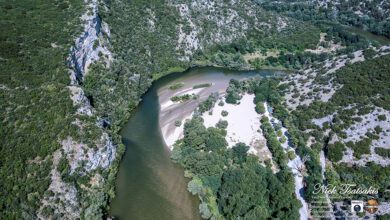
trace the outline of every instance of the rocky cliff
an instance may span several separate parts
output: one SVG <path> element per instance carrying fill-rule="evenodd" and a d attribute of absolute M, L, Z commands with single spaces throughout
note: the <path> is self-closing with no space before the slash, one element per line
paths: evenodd
<path fill-rule="evenodd" d="M 86 123 L 76 118 L 72 123 L 81 129 L 88 130 L 92 128 L 98 132 L 101 137 L 94 140 L 89 140 L 88 144 L 70 137 L 60 141 L 62 147 L 53 154 L 53 164 L 51 174 L 51 183 L 48 190 L 50 193 L 44 197 L 40 211 L 47 205 L 55 205 L 55 214 L 62 216 L 68 219 L 97 216 L 101 215 L 102 209 L 100 206 L 106 206 L 106 197 L 103 192 L 103 187 L 106 182 L 104 173 L 108 173 L 113 161 L 117 155 L 117 148 L 105 130 L 103 125 L 109 123 L 100 118 L 88 99 L 80 85 L 82 83 L 83 77 L 88 71 L 89 65 L 96 61 L 102 61 L 108 67 L 113 59 L 108 47 L 108 39 L 103 37 L 102 30 L 105 36 L 109 37 L 110 33 L 108 25 L 103 23 L 98 13 L 97 0 L 91 0 L 87 6 L 87 11 L 81 18 L 84 25 L 84 30 L 78 39 L 75 40 L 75 45 L 71 47 L 68 62 L 71 82 L 68 87 L 73 105 L 77 108 L 76 115 L 83 117 L 88 117 L 90 121 L 94 121 L 92 124 Z M 79 201 L 95 197 L 89 191 L 93 190 L 103 195 L 100 199 L 91 202 Z M 68 169 L 62 170 L 59 165 L 62 161 L 66 161 Z M 73 176 L 76 180 L 82 178 L 87 181 L 81 183 L 69 181 Z M 38 217 L 43 218 L 41 212 Z M 83 192 L 88 190 L 88 194 Z M 61 202 L 56 204 L 56 200 Z"/>

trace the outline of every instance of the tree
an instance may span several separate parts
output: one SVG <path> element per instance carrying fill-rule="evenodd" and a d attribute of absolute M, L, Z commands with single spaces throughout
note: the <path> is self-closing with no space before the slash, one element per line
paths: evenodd
<path fill-rule="evenodd" d="M 247 154 L 248 149 L 249 151 L 249 146 L 247 146 L 243 143 L 237 143 L 232 149 L 232 157 L 235 163 L 241 164 L 241 163 L 245 162 Z"/>
<path fill-rule="evenodd" d="M 343 153 L 346 149 L 344 145 L 340 142 L 336 142 L 333 144 L 328 144 L 326 148 L 328 158 L 333 162 L 337 162 L 341 160 L 343 156 Z"/>
<path fill-rule="evenodd" d="M 200 179 L 195 179 L 191 180 L 188 184 L 188 191 L 192 193 L 194 195 L 200 194 L 202 189 L 202 183 Z"/>
<path fill-rule="evenodd" d="M 207 134 L 205 137 L 205 151 L 225 151 L 228 144 L 221 132 L 221 130 L 213 127 L 211 127 L 207 129 Z"/>
<path fill-rule="evenodd" d="M 226 129 L 228 125 L 228 122 L 225 120 L 219 120 L 217 124 L 216 123 L 216 127 L 222 129 Z"/>
<path fill-rule="evenodd" d="M 174 124 L 175 124 L 176 127 L 180 127 L 182 123 L 180 120 L 175 120 Z"/>
<path fill-rule="evenodd" d="M 265 109 L 264 104 L 263 102 L 258 102 L 256 105 L 256 112 L 259 114 L 264 114 L 265 113 Z"/>
<path fill-rule="evenodd" d="M 211 217 L 211 213 L 206 203 L 204 202 L 202 202 L 199 206 L 199 208 L 202 218 L 207 219 L 209 219 Z"/>
<path fill-rule="evenodd" d="M 228 112 L 225 110 L 222 110 L 221 114 L 224 118 L 225 117 L 228 115 Z"/>

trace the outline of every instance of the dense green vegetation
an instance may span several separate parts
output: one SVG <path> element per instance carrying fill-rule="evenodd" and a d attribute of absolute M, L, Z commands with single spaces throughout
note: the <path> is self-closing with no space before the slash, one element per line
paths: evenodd
<path fill-rule="evenodd" d="M 176 90 L 184 86 L 184 83 L 177 83 L 175 84 L 174 84 L 168 87 L 169 90 Z"/>
<path fill-rule="evenodd" d="M 86 173 L 81 168 L 69 176 L 70 167 L 68 159 L 62 156 L 56 169 L 63 181 L 76 189 L 77 205 L 71 206 L 57 197 L 54 202 L 43 206 L 42 199 L 58 195 L 48 189 L 51 182 L 51 170 L 55 168 L 53 164 L 53 153 L 61 148 L 61 141 L 71 137 L 73 141 L 86 144 L 92 148 L 96 148 L 97 142 L 100 138 L 102 131 L 97 125 L 96 115 L 89 117 L 76 114 L 77 106 L 73 106 L 68 87 L 70 83 L 70 74 L 66 62 L 70 52 L 70 46 L 74 44 L 74 39 L 81 33 L 80 18 L 85 11 L 85 1 L 0 1 L 0 21 L 2 28 L 0 35 L 0 86 L 2 106 L 1 110 L 0 178 L 0 219 L 35 219 L 41 207 L 44 218 L 66 218 L 67 213 L 63 212 L 60 207 L 68 206 L 77 212 L 79 208 L 82 216 L 94 215 L 99 216 L 107 215 L 107 201 L 114 196 L 113 187 L 118 161 L 113 165 L 111 170 L 98 170 Z M 90 178 L 96 174 L 100 174 L 105 180 L 106 186 L 95 187 L 93 197 L 88 190 Z M 118 155 L 124 152 L 118 136 L 110 131 L 106 131 L 112 136 L 113 140 L 118 146 Z M 73 122 L 77 120 L 85 126 L 80 127 Z"/>
<path fill-rule="evenodd" d="M 212 85 L 209 83 L 203 83 L 205 84 L 200 84 L 193 86 L 193 90 L 194 89 L 202 88 L 209 87 Z"/>
<path fill-rule="evenodd" d="M 344 163 L 340 163 L 326 173 L 326 177 L 329 184 L 339 185 L 342 183 L 356 184 L 357 186 L 364 187 L 368 189 L 370 186 L 379 189 L 379 193 L 377 197 L 377 202 L 388 201 L 390 197 L 390 193 L 385 191 L 390 185 L 388 176 L 390 175 L 390 166 L 383 167 L 380 165 L 373 163 L 368 163 L 365 167 L 359 166 L 349 167 Z M 353 198 L 358 198 L 362 199 L 371 198 L 370 195 L 362 195 L 357 195 L 353 195 L 352 194 Z"/>
<path fill-rule="evenodd" d="M 344 145 L 340 142 L 336 142 L 333 144 L 328 144 L 326 148 L 327 152 L 327 157 L 333 162 L 337 162 L 341 160 L 343 156 L 343 153 L 346 149 Z"/>
<path fill-rule="evenodd" d="M 267 140 L 267 144 L 268 148 L 271 152 L 273 157 L 273 160 L 277 163 L 279 167 L 284 168 L 286 165 L 288 161 L 287 156 L 284 152 L 284 151 L 276 135 L 273 127 L 269 121 L 268 117 L 263 117 L 261 120 L 261 127 L 263 131 L 264 136 Z"/>
<path fill-rule="evenodd" d="M 55 1 L 50 2 L 42 1 L 0 1 L 0 21 L 2 28 L 0 35 L 0 65 L 1 103 L 0 113 L 1 117 L 0 172 L 0 218 L 7 219 L 35 218 L 36 212 L 41 205 L 40 201 L 43 197 L 51 181 L 50 174 L 52 167 L 52 158 L 49 156 L 61 146 L 58 141 L 70 135 L 76 139 L 82 132 L 77 126 L 70 124 L 74 119 L 75 110 L 69 97 L 70 92 L 66 87 L 70 81 L 65 61 L 69 53 L 69 46 L 73 43 L 73 39 L 79 32 L 79 18 L 84 11 L 84 1 L 59 2 Z M 38 163 L 32 162 L 36 158 L 40 160 L 46 159 Z M 50 44 L 58 45 L 54 47 Z M 91 138 L 87 136 L 83 139 Z"/>
<path fill-rule="evenodd" d="M 317 1 L 300 0 L 286 1 L 280 1 L 268 0 L 261 2 L 263 9 L 275 11 L 287 16 L 306 21 L 315 21 L 324 23 L 337 22 L 347 25 L 349 25 L 367 29 L 373 33 L 386 36 L 390 38 L 390 23 L 387 18 L 388 18 L 389 14 L 383 13 L 377 8 L 381 1 L 370 1 L 366 0 L 362 1 L 349 1 L 343 0 L 328 2 L 321 6 L 319 6 Z M 363 16 L 357 15 L 356 11 L 363 13 Z M 384 10 L 388 9 L 389 6 L 384 5 Z"/>
<path fill-rule="evenodd" d="M 240 143 L 228 150 L 225 138 L 226 132 L 221 129 L 211 127 L 207 129 L 203 126 L 201 118 L 196 117 L 191 120 L 186 122 L 184 126 L 184 138 L 176 143 L 172 155 L 172 161 L 179 163 L 185 168 L 185 176 L 192 178 L 188 185 L 189 191 L 195 195 L 198 195 L 202 202 L 199 208 L 203 218 L 210 219 L 218 219 L 222 216 L 227 219 L 269 219 L 273 218 L 288 219 L 298 219 L 299 215 L 298 210 L 301 205 L 299 201 L 293 196 L 294 188 L 294 182 L 292 173 L 286 170 L 278 172 L 275 176 L 269 168 L 264 168 L 259 162 L 257 156 L 247 154 L 249 147 L 244 144 Z"/>
<path fill-rule="evenodd" d="M 219 96 L 218 92 L 213 92 L 215 93 L 210 94 L 208 98 L 205 100 L 199 103 L 199 105 L 198 109 L 200 113 L 205 113 L 203 112 L 209 111 L 213 108 L 219 97 Z"/>
<path fill-rule="evenodd" d="M 375 148 L 375 153 L 376 153 L 384 158 L 390 158 L 390 149 L 381 148 L 377 147 L 379 148 Z"/>
<path fill-rule="evenodd" d="M 366 48 L 369 42 L 363 37 L 346 30 L 339 23 L 357 26 L 385 36 L 390 36 L 390 23 L 375 9 L 364 20 L 351 12 L 350 5 L 343 1 L 335 6 L 339 12 L 334 20 L 330 9 L 318 9 L 301 1 L 290 1 L 298 4 L 277 4 L 272 1 L 264 1 L 257 7 L 257 1 L 242 1 L 234 5 L 228 4 L 213 12 L 191 12 L 192 20 L 204 23 L 198 36 L 203 49 L 194 51 L 187 59 L 182 59 L 185 51 L 178 43 L 179 24 L 183 24 L 185 33 L 192 29 L 181 16 L 179 10 L 166 0 L 140 1 L 119 1 L 105 0 L 99 3 L 99 16 L 110 26 L 111 34 L 101 33 L 110 43 L 109 49 L 115 58 L 108 69 L 99 62 L 90 66 L 81 85 L 97 112 L 91 117 L 78 115 L 69 97 L 69 72 L 66 63 L 70 47 L 81 30 L 79 17 L 85 12 L 85 2 L 77 1 L 0 1 L 0 72 L 1 110 L 0 185 L 0 219 L 35 219 L 40 207 L 44 218 L 67 218 L 61 213 L 57 213 L 56 207 L 64 205 L 62 201 L 42 206 L 41 199 L 55 194 L 47 189 L 51 182 L 50 172 L 53 168 L 53 155 L 61 146 L 61 141 L 70 137 L 76 142 L 85 143 L 94 150 L 103 130 L 97 126 L 97 116 L 110 122 L 105 131 L 117 145 L 118 155 L 124 151 L 118 132 L 128 119 L 152 81 L 172 72 L 179 72 L 194 66 L 214 65 L 237 69 L 269 67 L 287 69 L 297 69 L 329 58 L 336 54 L 349 54 L 353 51 Z M 218 122 L 217 128 L 204 129 L 200 118 L 195 118 L 185 125 L 185 138 L 175 147 L 171 158 L 185 167 L 187 176 L 192 178 L 188 189 L 202 199 L 200 209 L 204 218 L 224 216 L 229 219 L 257 219 L 266 218 L 296 219 L 299 202 L 292 196 L 293 188 L 291 172 L 283 169 L 275 175 L 267 168 L 262 167 L 253 155 L 247 155 L 247 146 L 240 144 L 231 149 L 226 149 L 225 129 L 228 125 L 226 121 Z M 342 138 L 347 135 L 342 131 L 360 119 L 355 114 L 355 109 L 360 116 L 372 111 L 370 104 L 390 110 L 389 69 L 390 55 L 374 58 L 374 50 L 365 50 L 366 61 L 354 64 L 348 64 L 334 74 L 334 81 L 344 85 L 328 103 L 315 102 L 309 106 L 301 106 L 289 113 L 283 104 L 284 89 L 278 85 L 280 79 L 250 79 L 243 81 L 232 80 L 227 91 L 226 103 L 237 104 L 243 92 L 255 93 L 256 112 L 264 113 L 263 102 L 269 103 L 274 109 L 274 113 L 288 129 L 293 145 L 300 156 L 309 156 L 306 166 L 308 187 L 304 194 L 310 202 L 312 186 L 321 180 L 317 152 L 325 145 L 328 158 L 333 162 L 339 161 L 345 148 L 341 143 L 326 145 L 333 134 Z M 56 169 L 64 182 L 76 188 L 78 203 L 75 208 L 80 208 L 82 217 L 98 218 L 107 215 L 107 203 L 114 195 L 113 186 L 118 160 L 109 170 L 98 170 L 85 174 L 81 169 L 69 176 L 69 160 L 62 156 Z M 215 14 L 224 21 L 226 10 L 233 10 L 250 25 L 247 31 L 232 31 L 225 29 L 220 33 L 230 40 L 212 39 L 217 25 L 205 17 Z M 280 148 L 279 134 L 264 117 L 262 127 L 268 140 L 268 144 L 279 167 L 284 168 L 287 157 Z M 344 145 L 354 150 L 356 159 L 369 152 L 369 145 L 382 131 L 377 127 L 373 133 L 369 132 L 357 143 L 349 142 Z M 316 54 L 305 52 L 307 48 L 316 49 L 321 31 L 326 34 L 325 47 L 331 41 L 347 47 L 332 54 Z M 357 171 L 375 170 L 373 178 L 388 188 L 388 183 L 377 176 L 377 166 L 346 168 L 335 163 L 337 172 L 352 172 L 361 181 Z M 218 100 L 218 94 L 213 94 L 199 105 L 198 113 L 210 111 Z M 322 129 L 310 123 L 312 118 L 320 118 L 335 112 L 337 114 L 331 124 L 324 125 Z M 105 180 L 105 186 L 88 191 L 90 179 L 95 174 L 101 174 Z M 245 55 L 257 53 L 263 55 L 274 51 L 278 55 L 245 60 Z M 389 157 L 388 149 L 376 148 L 376 153 L 384 157 Z M 173 101 L 185 101 L 191 99 L 190 95 L 172 97 Z M 310 149 L 306 144 L 311 135 L 315 137 L 315 142 Z M 180 83 L 169 86 L 169 90 L 176 90 L 184 85 Z M 320 82 L 329 79 L 321 74 L 313 80 Z M 279 18 L 288 25 L 279 31 Z M 197 88 L 210 87 L 209 82 L 192 87 Z M 327 138 L 321 132 L 328 128 L 332 130 Z M 376 1 L 367 2 L 367 8 L 372 8 Z M 354 105 L 349 111 L 340 109 L 349 105 Z M 379 115 L 378 120 L 387 120 L 385 116 Z M 267 25 L 254 25 L 256 20 Z M 181 126 L 181 121 L 175 121 L 175 126 Z M 342 176 L 340 182 L 350 179 Z M 304 133 L 308 129 L 316 130 L 309 133 Z M 228 35 L 231 33 L 242 33 L 242 35 Z M 97 47 L 99 42 L 95 41 L 93 47 Z M 190 0 L 179 2 L 189 4 Z M 77 126 L 76 120 L 84 126 Z"/>
<path fill-rule="evenodd" d="M 186 95 L 178 96 L 174 96 L 170 98 L 171 101 L 176 102 L 185 102 L 190 100 L 191 98 L 196 99 L 197 99 L 197 96 L 196 95 L 184 94 Z"/>

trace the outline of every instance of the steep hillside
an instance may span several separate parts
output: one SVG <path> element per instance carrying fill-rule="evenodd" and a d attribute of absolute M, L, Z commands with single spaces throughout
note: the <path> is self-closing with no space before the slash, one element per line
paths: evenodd
<path fill-rule="evenodd" d="M 315 20 L 321 22 L 328 23 L 334 21 L 339 22 L 342 24 L 359 27 L 370 31 L 376 34 L 382 35 L 390 38 L 390 2 L 383 0 L 338 0 L 334 1 L 320 0 L 300 0 L 286 1 L 267 0 L 263 1 L 258 1 L 265 9 L 275 11 L 294 18 L 305 20 Z"/>
<path fill-rule="evenodd" d="M 215 66 L 242 70 L 262 68 L 289 70 L 302 70 L 288 78 L 280 92 L 285 94 L 285 106 L 297 121 L 292 122 L 304 137 L 298 140 L 305 143 L 316 138 L 317 145 L 309 145 L 318 154 L 322 145 L 327 143 L 326 153 L 333 166 L 330 171 L 338 172 L 345 169 L 343 162 L 365 166 L 378 157 L 388 157 L 389 153 L 381 143 L 388 120 L 388 81 L 380 82 L 388 71 L 388 48 L 365 50 L 376 43 L 343 29 L 338 23 L 360 26 L 378 34 L 389 36 L 388 3 L 381 1 L 379 10 L 373 10 L 373 1 L 330 4 L 302 1 L 279 4 L 273 1 L 223 0 L 185 0 L 121 1 L 117 0 L 21 1 L 0 1 L 0 89 L 1 93 L 0 198 L 0 218 L 11 219 L 61 218 L 66 219 L 88 218 L 99 219 L 108 215 L 108 203 L 115 195 L 114 184 L 119 162 L 124 151 L 119 132 L 154 80 L 173 72 L 180 72 L 195 66 Z M 315 126 L 316 120 L 327 121 L 336 111 L 347 112 L 346 121 L 336 118 L 331 124 Z M 311 168 L 315 181 L 320 178 L 318 161 L 313 159 Z M 308 114 L 324 105 L 329 106 L 325 115 Z M 355 134 L 354 125 L 367 127 L 365 134 Z M 361 82 L 374 83 L 377 87 L 372 90 L 365 89 Z M 360 94 L 349 82 L 356 82 L 365 94 Z M 325 141 L 321 132 L 306 132 L 306 128 L 323 130 Z M 369 121 L 377 118 L 381 121 L 379 128 Z M 346 134 L 354 134 L 356 139 L 345 139 Z M 304 92 L 297 92 L 294 86 L 299 84 Z M 342 143 L 348 147 L 331 151 Z M 377 73 L 370 72 L 370 67 L 376 67 Z M 341 149 L 348 151 L 340 158 Z M 368 149 L 367 142 L 376 145 Z M 352 173 L 366 168 L 357 167 Z M 357 78 L 353 73 L 361 69 Z M 299 122 L 308 115 L 308 121 Z M 362 144 L 364 152 L 357 150 Z M 387 182 L 379 178 L 385 187 Z M 355 113 L 366 117 L 360 119 Z M 336 8 L 336 15 L 330 12 Z M 361 12 L 350 14 L 357 9 Z M 323 22 L 329 18 L 332 22 Z"/>

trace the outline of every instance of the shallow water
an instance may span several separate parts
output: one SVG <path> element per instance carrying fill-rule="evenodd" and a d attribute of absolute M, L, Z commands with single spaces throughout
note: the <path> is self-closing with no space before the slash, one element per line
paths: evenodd
<path fill-rule="evenodd" d="M 176 82 L 183 82 L 186 84 L 203 82 L 208 83 L 223 82 L 227 87 L 229 79 L 234 78 L 238 79 L 258 75 L 274 75 L 273 71 L 245 72 L 229 71 L 216 68 L 197 68 L 183 73 L 176 73 L 162 78 L 154 83 L 148 92 L 144 95 L 143 100 L 121 132 L 123 138 L 123 142 L 126 147 L 126 152 L 120 166 L 116 184 L 116 198 L 112 201 L 110 215 L 118 217 L 119 219 L 140 220 L 172 220 L 201 219 L 198 209 L 199 203 L 198 198 L 190 194 L 187 190 L 188 179 L 184 177 L 184 171 L 182 167 L 171 162 L 170 157 L 170 152 L 165 145 L 160 131 L 159 120 L 159 113 L 160 107 L 158 97 L 158 93 L 163 97 L 161 90 Z"/>

